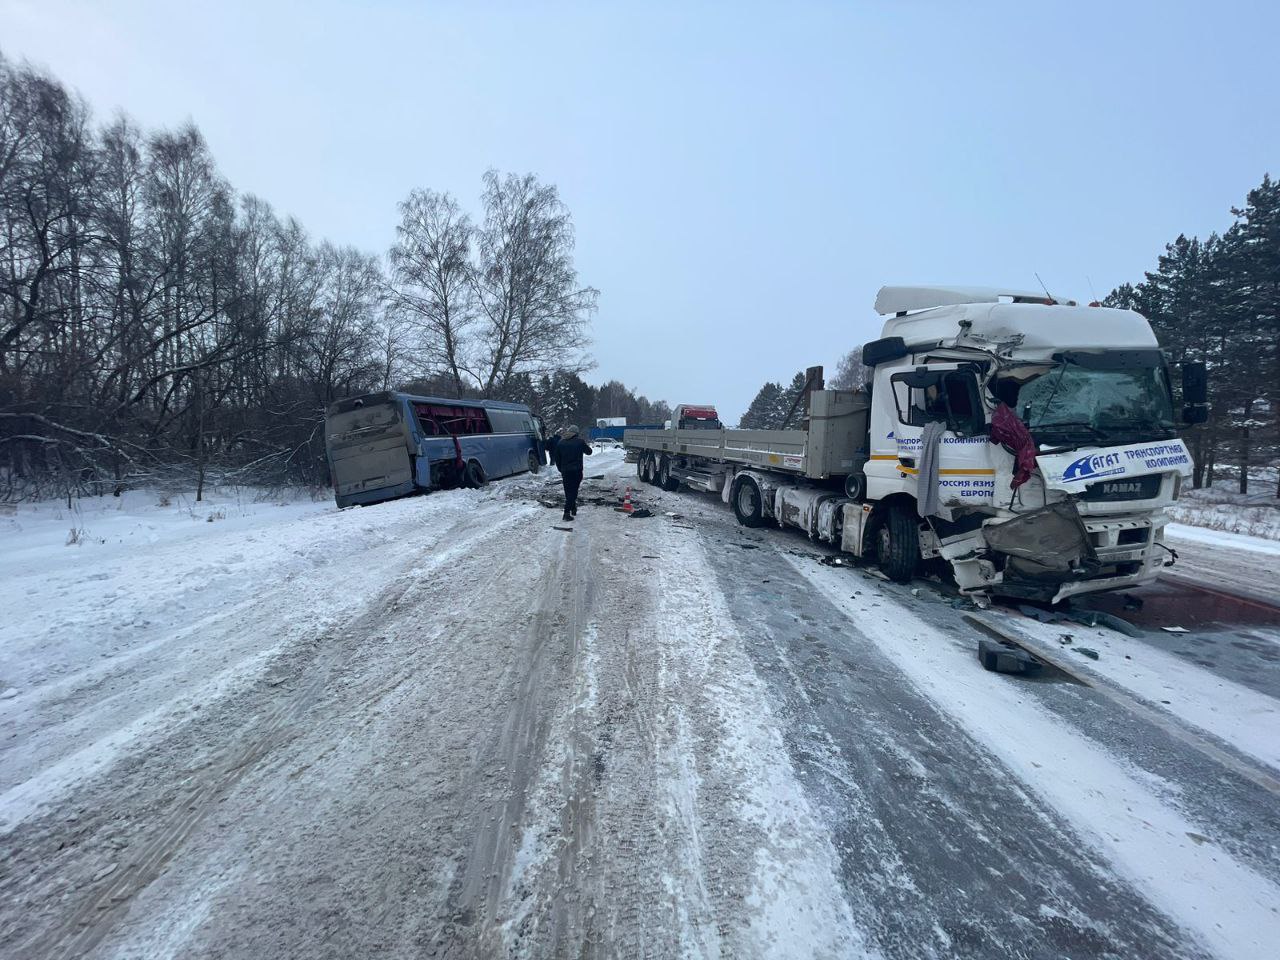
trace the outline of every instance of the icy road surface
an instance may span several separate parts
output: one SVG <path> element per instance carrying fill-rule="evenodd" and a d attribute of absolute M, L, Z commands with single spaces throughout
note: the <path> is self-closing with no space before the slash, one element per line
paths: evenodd
<path fill-rule="evenodd" d="M 826 566 L 801 535 L 741 528 L 716 497 L 634 488 L 655 517 L 628 519 L 605 503 L 585 503 L 572 530 L 562 530 L 547 472 L 489 486 L 340 512 L 330 504 L 91 504 L 75 517 L 48 505 L 0 517 L 0 854 L 0 957 L 496 957 L 1275 958 L 1280 940 L 1280 792 L 1275 683 L 1245 680 L 1253 659 L 1275 665 L 1280 635 L 1254 625 L 1255 649 L 1225 648 L 1209 666 L 1145 640 L 1075 629 L 1075 645 L 1095 644 L 1097 686 L 986 674 L 973 656 L 978 634 L 940 590 L 890 585 L 861 569 Z M 585 499 L 611 500 L 634 475 L 615 451 L 591 459 Z M 1048 644 L 1064 630 L 993 613 Z"/>

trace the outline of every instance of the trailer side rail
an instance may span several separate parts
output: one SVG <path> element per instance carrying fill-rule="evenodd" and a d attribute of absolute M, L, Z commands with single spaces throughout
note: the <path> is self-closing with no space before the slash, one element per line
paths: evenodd
<path fill-rule="evenodd" d="M 623 444 L 631 448 L 699 458 L 714 461 L 780 470 L 804 474 L 808 433 L 802 430 L 669 430 L 665 431 L 626 431 Z"/>

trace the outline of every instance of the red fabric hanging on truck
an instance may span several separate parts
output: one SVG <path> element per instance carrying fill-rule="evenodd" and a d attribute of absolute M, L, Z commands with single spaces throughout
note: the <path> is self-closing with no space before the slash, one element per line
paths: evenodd
<path fill-rule="evenodd" d="M 1029 429 L 1011 408 L 1002 401 L 993 413 L 990 431 L 990 442 L 1001 444 L 1015 456 L 1015 467 L 1010 489 L 1015 490 L 1029 480 L 1036 467 L 1037 448 Z"/>

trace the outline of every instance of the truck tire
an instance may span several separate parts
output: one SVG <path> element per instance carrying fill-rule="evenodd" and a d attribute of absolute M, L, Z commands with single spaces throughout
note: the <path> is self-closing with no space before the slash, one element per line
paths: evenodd
<path fill-rule="evenodd" d="M 673 492 L 678 489 L 680 481 L 670 475 L 671 461 L 669 457 L 663 457 L 658 479 L 659 484 L 664 491 Z"/>
<path fill-rule="evenodd" d="M 765 522 L 762 497 L 759 488 L 751 477 L 739 477 L 734 483 L 731 494 L 731 501 L 735 515 L 741 525 L 748 527 L 761 527 Z"/>
<path fill-rule="evenodd" d="M 658 464 L 655 456 L 651 454 L 647 457 L 646 466 L 646 474 L 645 479 L 648 484 L 653 485 L 657 484 L 657 478 Z"/>
<path fill-rule="evenodd" d="M 638 457 L 636 463 L 636 472 L 638 480 L 643 481 L 645 480 L 645 466 L 647 454 L 641 453 Z"/>
<path fill-rule="evenodd" d="M 878 568 L 893 581 L 901 583 L 909 582 L 915 575 L 920 562 L 919 537 L 919 525 L 917 519 L 901 505 L 896 503 L 888 506 L 886 513 L 876 528 L 875 537 Z"/>

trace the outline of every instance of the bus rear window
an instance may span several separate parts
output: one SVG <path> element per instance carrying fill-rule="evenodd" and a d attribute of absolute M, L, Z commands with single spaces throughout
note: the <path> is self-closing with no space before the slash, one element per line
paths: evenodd
<path fill-rule="evenodd" d="M 391 428 L 399 423 L 398 409 L 391 403 L 382 403 L 356 408 L 345 412 L 330 414 L 326 420 L 326 431 L 329 437 L 341 437 L 359 432 L 366 432 L 379 428 Z"/>

